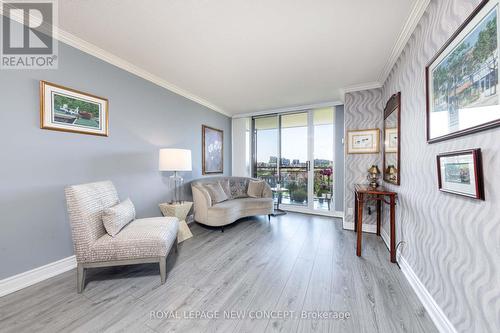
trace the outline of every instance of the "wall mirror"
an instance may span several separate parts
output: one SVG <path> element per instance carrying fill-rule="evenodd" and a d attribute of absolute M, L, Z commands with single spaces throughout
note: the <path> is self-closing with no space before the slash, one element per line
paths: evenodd
<path fill-rule="evenodd" d="M 383 177 L 386 182 L 396 185 L 400 185 L 400 119 L 401 107 L 400 102 L 402 93 L 398 92 L 389 99 L 384 110 L 384 136 Z"/>

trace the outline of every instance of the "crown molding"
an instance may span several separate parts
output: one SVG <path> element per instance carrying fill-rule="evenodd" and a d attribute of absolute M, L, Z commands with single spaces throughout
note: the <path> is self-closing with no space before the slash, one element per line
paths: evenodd
<path fill-rule="evenodd" d="M 304 105 L 285 107 L 258 111 L 246 113 L 236 114 L 231 117 L 234 118 L 241 118 L 261 115 L 281 113 L 300 111 L 319 108 L 333 107 L 344 104 L 342 101 L 330 101 L 328 102 L 324 102 Z"/>
<path fill-rule="evenodd" d="M 382 86 L 381 82 L 377 81 L 372 81 L 374 82 L 370 82 L 358 84 L 346 87 L 342 89 L 343 93 L 343 94 L 353 92 L 367 90 L 381 88 Z"/>
<path fill-rule="evenodd" d="M 206 100 L 191 93 L 155 75 L 142 68 L 131 63 L 110 52 L 106 51 L 91 43 L 68 32 L 54 25 L 53 37 L 61 42 L 106 62 L 146 80 L 172 92 L 188 99 L 217 112 L 229 117 L 232 117 L 228 112 Z M 23 22 L 23 18 L 14 16 L 13 15 L 12 19 L 22 24 Z M 3 15 L 3 6 L 0 6 L 0 15 Z M 10 7 L 4 0 L 0 0 L 0 4 L 5 4 Z"/>
<path fill-rule="evenodd" d="M 79 50 L 100 59 L 157 85 L 168 90 L 215 111 L 230 117 L 232 115 L 208 101 L 193 94 L 133 64 L 78 37 L 58 28 L 58 40 Z"/>
<path fill-rule="evenodd" d="M 423 15 L 431 0 L 416 0 L 416 1 L 405 24 L 402 29 L 392 49 L 389 57 L 379 76 L 378 81 L 383 84 L 387 78 L 392 69 L 407 43 L 413 33 L 413 32 Z"/>

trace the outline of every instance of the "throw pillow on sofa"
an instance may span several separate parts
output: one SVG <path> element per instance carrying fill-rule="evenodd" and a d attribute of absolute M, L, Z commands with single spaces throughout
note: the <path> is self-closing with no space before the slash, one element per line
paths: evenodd
<path fill-rule="evenodd" d="M 230 181 L 231 198 L 233 199 L 240 198 L 244 198 L 248 197 L 247 191 L 248 187 L 248 179 L 242 178 L 231 178 Z"/>
<path fill-rule="evenodd" d="M 228 200 L 228 198 L 222 187 L 220 183 L 215 183 L 213 184 L 205 184 L 204 187 L 206 188 L 210 195 L 213 204 L 219 203 Z"/>
<path fill-rule="evenodd" d="M 219 181 L 219 185 L 220 184 L 228 199 L 232 199 L 231 191 L 230 186 L 229 179 L 227 179 Z"/>
<path fill-rule="evenodd" d="M 112 207 L 108 208 L 103 211 L 102 220 L 105 228 L 107 232 L 110 236 L 115 237 L 119 232 L 124 227 L 129 223 L 134 220 L 136 215 L 135 208 L 133 204 L 130 199 L 126 199 L 126 200 Z"/>
<path fill-rule="evenodd" d="M 264 187 L 264 181 L 258 181 L 250 180 L 248 186 L 248 188 L 247 193 L 249 197 L 256 198 L 261 198 Z"/>

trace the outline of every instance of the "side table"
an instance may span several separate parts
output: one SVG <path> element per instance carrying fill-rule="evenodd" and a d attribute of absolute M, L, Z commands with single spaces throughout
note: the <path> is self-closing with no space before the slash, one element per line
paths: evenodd
<path fill-rule="evenodd" d="M 179 227 L 177 239 L 179 243 L 194 236 L 188 226 L 186 222 L 186 218 L 194 202 L 185 201 L 181 203 L 163 203 L 159 204 L 159 208 L 164 216 L 171 216 L 179 218 Z"/>
<path fill-rule="evenodd" d="M 274 187 L 276 188 L 271 188 L 272 192 L 277 194 L 277 201 L 276 208 L 274 214 L 271 214 L 274 216 L 285 215 L 286 213 L 287 212 L 279 208 L 280 205 L 282 201 L 282 195 L 284 192 L 288 192 L 288 189 L 286 188 L 280 187 L 282 188 L 278 188 Z"/>

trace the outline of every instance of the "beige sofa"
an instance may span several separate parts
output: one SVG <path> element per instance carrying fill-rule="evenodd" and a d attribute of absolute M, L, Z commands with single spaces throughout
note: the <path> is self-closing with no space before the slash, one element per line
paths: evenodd
<path fill-rule="evenodd" d="M 247 192 L 248 184 L 251 178 L 239 177 L 210 177 L 196 180 L 191 183 L 194 205 L 194 213 L 195 221 L 208 226 L 222 227 L 232 223 L 241 218 L 250 216 L 267 215 L 270 217 L 274 212 L 274 205 L 270 186 L 266 182 L 261 198 L 252 198 L 248 197 Z M 230 198 L 227 200 L 213 205 L 209 192 L 203 186 L 204 184 L 215 183 L 229 179 Z"/>

